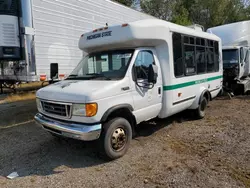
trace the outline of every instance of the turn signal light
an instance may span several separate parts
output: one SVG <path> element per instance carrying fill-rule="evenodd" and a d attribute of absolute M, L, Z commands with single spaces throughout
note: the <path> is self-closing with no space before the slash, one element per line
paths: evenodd
<path fill-rule="evenodd" d="M 91 104 L 86 104 L 85 108 L 86 110 L 86 116 L 88 117 L 92 117 L 96 115 L 98 107 L 96 103 L 89 103 Z"/>

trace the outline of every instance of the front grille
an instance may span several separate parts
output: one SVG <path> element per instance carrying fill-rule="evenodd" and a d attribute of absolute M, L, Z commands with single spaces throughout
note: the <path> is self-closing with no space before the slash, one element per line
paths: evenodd
<path fill-rule="evenodd" d="M 42 107 L 44 112 L 46 112 L 46 113 L 55 115 L 69 118 L 71 115 L 71 105 L 67 104 L 57 103 L 55 102 L 41 101 Z"/>

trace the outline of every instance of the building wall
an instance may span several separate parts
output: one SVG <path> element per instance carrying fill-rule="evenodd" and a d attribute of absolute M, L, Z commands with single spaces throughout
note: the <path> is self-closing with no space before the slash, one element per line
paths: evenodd
<path fill-rule="evenodd" d="M 78 41 L 81 34 L 97 28 L 103 27 L 107 24 L 112 25 L 130 22 L 153 17 L 152 17 L 109 0 L 33 0 L 33 10 L 34 26 L 36 31 L 35 38 L 35 46 L 36 62 L 37 74 L 38 78 L 42 74 L 46 74 L 49 79 L 50 63 L 59 63 L 59 74 L 69 74 L 79 62 L 82 56 L 82 52 L 78 48 Z"/>

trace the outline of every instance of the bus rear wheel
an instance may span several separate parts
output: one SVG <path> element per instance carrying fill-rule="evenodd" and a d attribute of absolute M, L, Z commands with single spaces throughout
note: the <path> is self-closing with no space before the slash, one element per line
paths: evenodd
<path fill-rule="evenodd" d="M 207 98 L 203 96 L 200 102 L 199 106 L 196 110 L 196 115 L 197 119 L 201 119 L 205 117 L 205 111 L 207 107 L 208 102 Z"/>

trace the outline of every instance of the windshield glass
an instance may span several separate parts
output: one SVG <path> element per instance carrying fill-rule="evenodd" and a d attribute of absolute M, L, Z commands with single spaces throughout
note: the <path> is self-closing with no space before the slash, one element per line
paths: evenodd
<path fill-rule="evenodd" d="M 232 49 L 230 50 L 223 50 L 223 63 L 238 63 L 239 59 L 239 53 L 237 49 Z"/>
<path fill-rule="evenodd" d="M 67 79 L 76 80 L 113 80 L 122 79 L 125 75 L 129 64 L 133 54 L 134 50 L 117 50 L 115 51 L 111 51 L 96 53 L 91 54 L 83 58 L 75 69 L 69 76 Z"/>

